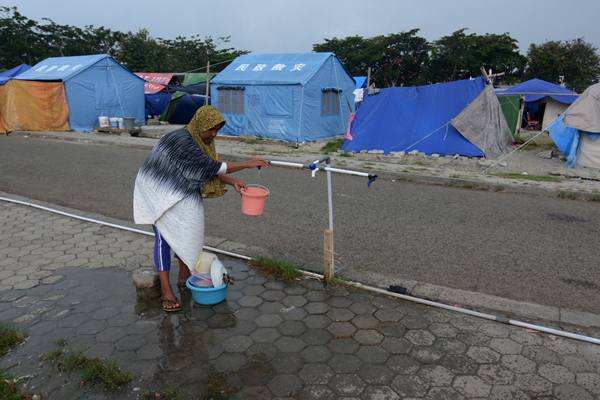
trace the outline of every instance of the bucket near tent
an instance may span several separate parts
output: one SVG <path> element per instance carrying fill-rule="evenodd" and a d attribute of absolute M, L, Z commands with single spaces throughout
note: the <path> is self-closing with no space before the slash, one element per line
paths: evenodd
<path fill-rule="evenodd" d="M 135 126 L 135 118 L 133 117 L 124 117 L 123 119 L 122 117 L 123 123 L 123 128 L 126 129 L 133 129 Z"/>
<path fill-rule="evenodd" d="M 269 191 L 266 187 L 259 185 L 248 185 L 246 188 L 241 190 L 241 210 L 243 214 L 250 216 L 258 216 L 262 215 L 266 201 L 269 196 Z"/>
<path fill-rule="evenodd" d="M 99 127 L 104 128 L 108 128 L 109 126 L 109 117 L 105 116 L 99 116 L 98 119 Z"/>

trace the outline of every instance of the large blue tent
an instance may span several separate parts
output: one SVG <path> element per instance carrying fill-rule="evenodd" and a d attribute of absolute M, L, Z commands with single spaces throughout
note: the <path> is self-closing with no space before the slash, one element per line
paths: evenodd
<path fill-rule="evenodd" d="M 27 71 L 19 75 L 14 79 L 34 81 L 59 81 L 63 82 L 69 110 L 69 125 L 72 130 L 79 131 L 90 131 L 98 127 L 98 116 L 119 117 L 134 117 L 137 124 L 143 124 L 145 119 L 144 104 L 144 81 L 121 65 L 109 55 L 101 54 L 97 55 L 49 58 L 42 61 Z"/>
<path fill-rule="evenodd" d="M 211 81 L 211 102 L 221 110 L 227 122 L 221 132 L 231 135 L 254 135 L 268 138 L 293 142 L 301 142 L 333 137 L 345 133 L 350 114 L 354 109 L 354 81 L 333 53 L 302 53 L 298 54 L 251 54 L 238 57 Z"/>
<path fill-rule="evenodd" d="M 343 150 L 358 152 L 362 150 L 382 150 L 386 153 L 403 151 L 407 152 L 418 151 L 428 154 L 476 156 L 484 156 L 484 151 L 465 138 L 452 124 L 452 120 L 467 108 L 481 93 L 485 87 L 483 78 L 472 79 L 417 87 L 398 87 L 381 89 L 377 95 L 366 96 L 354 119 L 351 129 L 353 140 L 344 142 Z"/>
<path fill-rule="evenodd" d="M 26 64 L 22 64 L 18 66 L 8 70 L 1 72 L 0 73 L 0 84 L 2 84 L 16 76 L 26 71 L 32 67 Z"/>

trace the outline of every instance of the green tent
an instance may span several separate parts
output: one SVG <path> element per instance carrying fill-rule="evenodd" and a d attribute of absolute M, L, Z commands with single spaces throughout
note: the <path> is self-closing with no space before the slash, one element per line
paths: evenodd
<path fill-rule="evenodd" d="M 521 96 L 498 96 L 502 111 L 504 115 L 512 135 L 514 138 L 517 134 L 519 129 L 519 124 L 520 108 Z"/>
<path fill-rule="evenodd" d="M 183 86 L 188 86 L 195 85 L 201 83 L 206 82 L 207 78 L 207 74 L 205 73 L 187 73 L 184 75 Z M 212 80 L 216 75 L 216 73 L 212 73 L 208 74 L 210 80 Z"/>
<path fill-rule="evenodd" d="M 183 81 L 181 86 L 187 87 L 194 86 L 198 86 L 198 91 L 204 93 L 204 85 L 208 77 L 211 81 L 216 75 L 216 73 L 185 73 Z M 188 93 L 178 91 L 172 94 L 171 99 L 168 105 L 163 112 L 160 117 L 160 121 L 169 121 L 175 110 L 180 99 Z"/>

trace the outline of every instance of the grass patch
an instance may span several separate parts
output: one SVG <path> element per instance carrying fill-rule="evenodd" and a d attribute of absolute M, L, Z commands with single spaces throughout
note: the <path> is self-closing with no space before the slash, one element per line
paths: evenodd
<path fill-rule="evenodd" d="M 346 151 L 339 153 L 338 156 L 343 157 L 354 157 L 354 153 L 352 152 L 347 152 Z"/>
<path fill-rule="evenodd" d="M 58 369 L 65 372 L 80 372 L 83 384 L 102 384 L 106 390 L 116 390 L 131 381 L 131 375 L 123 371 L 114 361 L 110 361 L 89 357 L 80 352 L 71 352 L 65 348 L 65 344 L 64 340 L 60 340 L 55 343 L 60 347 L 42 356 L 43 359 L 55 363 Z"/>
<path fill-rule="evenodd" d="M 205 393 L 201 396 L 201 400 L 226 400 L 230 398 L 237 393 L 239 389 L 230 385 L 227 381 L 227 377 L 222 373 L 211 373 L 208 378 L 207 387 Z"/>
<path fill-rule="evenodd" d="M 339 278 L 334 276 L 327 284 L 327 285 L 332 287 L 347 286 L 348 284 L 345 279 Z"/>
<path fill-rule="evenodd" d="M 525 175 L 517 173 L 500 172 L 490 173 L 491 175 L 504 178 L 515 179 L 528 180 L 542 182 L 561 182 L 562 180 L 561 178 L 554 176 L 549 176 L 543 175 L 545 176 L 535 175 Z"/>
<path fill-rule="evenodd" d="M 32 395 L 20 389 L 18 382 L 14 378 L 10 376 L 4 371 L 0 369 L 0 399 L 5 400 L 32 400 Z"/>
<path fill-rule="evenodd" d="M 178 388 L 172 388 L 170 387 L 163 390 L 153 391 L 144 392 L 142 396 L 142 400 L 187 400 L 187 395 Z"/>
<path fill-rule="evenodd" d="M 524 149 L 533 149 L 550 150 L 556 147 L 555 146 L 554 143 L 550 137 L 546 135 L 541 135 L 534 139 L 525 146 Z M 529 138 L 526 138 L 520 135 L 516 135 L 514 138 L 514 143 L 520 146 L 529 140 Z"/>
<path fill-rule="evenodd" d="M 558 193 L 558 197 L 562 199 L 566 199 L 573 200 L 577 198 L 577 194 L 573 192 L 567 191 L 561 191 Z"/>
<path fill-rule="evenodd" d="M 4 324 L 0 324 L 0 356 L 4 355 L 11 349 L 16 346 L 20 344 L 24 341 L 25 337 L 15 329 L 9 326 Z"/>
<path fill-rule="evenodd" d="M 334 153 L 340 149 L 344 141 L 344 139 L 339 138 L 330 141 L 326 143 L 322 148 L 321 146 L 321 153 L 326 154 Z"/>
<path fill-rule="evenodd" d="M 291 262 L 260 256 L 248 262 L 250 265 L 261 270 L 266 273 L 273 275 L 284 281 L 291 281 L 300 278 L 302 275 L 298 266 Z"/>

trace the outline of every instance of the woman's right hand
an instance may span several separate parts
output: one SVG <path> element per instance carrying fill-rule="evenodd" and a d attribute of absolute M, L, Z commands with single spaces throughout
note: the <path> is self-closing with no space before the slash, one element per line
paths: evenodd
<path fill-rule="evenodd" d="M 247 168 L 259 168 L 268 166 L 269 164 L 266 160 L 260 159 L 254 159 L 256 160 L 251 160 L 246 163 L 248 164 Z"/>

